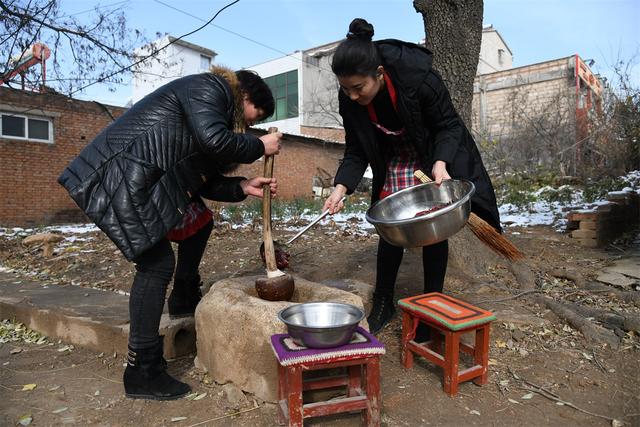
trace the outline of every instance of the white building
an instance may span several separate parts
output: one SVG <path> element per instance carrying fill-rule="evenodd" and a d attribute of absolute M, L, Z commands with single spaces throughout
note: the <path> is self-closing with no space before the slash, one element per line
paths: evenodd
<path fill-rule="evenodd" d="M 274 126 L 287 133 L 316 137 L 334 141 L 344 141 L 344 135 L 341 119 L 338 112 L 337 81 L 331 70 L 331 59 L 340 41 L 338 41 L 301 51 L 247 68 L 255 71 L 264 78 L 271 88 L 276 99 L 276 113 L 256 127 L 266 128 Z M 512 68 L 512 53 L 498 32 L 491 25 L 483 28 L 478 74 L 500 71 Z"/>
<path fill-rule="evenodd" d="M 142 56 L 149 55 L 154 49 L 162 49 L 157 55 L 143 62 L 136 67 L 133 80 L 132 103 L 136 102 L 159 87 L 177 78 L 192 74 L 202 73 L 209 70 L 217 53 L 211 50 L 168 35 L 136 50 L 136 54 Z"/>
<path fill-rule="evenodd" d="M 264 78 L 274 94 L 276 106 L 274 115 L 258 126 L 264 128 L 275 126 L 284 132 L 293 134 L 320 137 L 331 140 L 336 140 L 335 136 L 319 135 L 314 128 L 329 129 L 334 129 L 338 132 L 342 132 L 342 124 L 338 113 L 337 92 L 338 88 L 336 79 L 331 70 L 331 61 L 332 55 L 339 42 L 334 42 L 329 44 L 302 51 L 297 51 L 290 55 L 252 66 L 247 68 L 255 71 Z"/>
<path fill-rule="evenodd" d="M 256 127 L 264 128 L 275 126 L 282 132 L 300 135 L 300 130 L 301 120 L 299 114 L 299 107 L 302 103 L 303 67 L 302 52 L 297 51 L 290 55 L 279 58 L 257 65 L 247 68 L 256 72 L 263 77 L 271 89 L 275 100 L 275 112 L 269 119 L 268 124 L 261 124 Z"/>
<path fill-rule="evenodd" d="M 506 70 L 512 68 L 513 54 L 500 34 L 492 25 L 483 28 L 479 60 L 478 64 L 477 75 L 491 73 Z"/>

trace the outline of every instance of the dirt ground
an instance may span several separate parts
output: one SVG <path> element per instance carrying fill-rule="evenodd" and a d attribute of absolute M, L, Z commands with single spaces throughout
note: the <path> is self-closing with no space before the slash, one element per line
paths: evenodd
<path fill-rule="evenodd" d="M 447 293 L 494 311 L 498 317 L 491 331 L 489 383 L 481 387 L 468 382 L 461 385 L 455 399 L 442 393 L 441 371 L 418 359 L 411 372 L 402 368 L 399 355 L 400 323 L 398 316 L 379 336 L 388 349 L 382 363 L 383 426 L 457 426 L 462 425 L 583 426 L 640 425 L 640 340 L 632 333 L 623 334 L 617 350 L 587 342 L 576 330 L 525 295 L 514 299 L 519 287 L 506 262 L 493 257 L 482 273 L 472 275 L 462 266 L 451 266 L 444 289 Z M 169 362 L 169 371 L 192 386 L 195 393 L 188 398 L 166 403 L 125 399 L 122 388 L 123 354 L 100 354 L 53 341 L 38 344 L 17 340 L 0 345 L 0 425 L 45 425 L 254 426 L 275 426 L 275 406 L 248 395 L 234 398 L 193 366 L 193 356 Z M 639 246 L 637 233 L 605 250 L 579 247 L 567 236 L 546 227 L 510 229 L 508 235 L 525 254 L 536 276 L 538 292 L 558 300 L 578 302 L 614 311 L 640 314 L 640 310 L 629 301 L 622 301 L 609 294 L 587 292 L 570 281 L 547 274 L 556 267 L 571 267 L 592 281 L 598 271 Z M 18 238 L 0 237 L 0 265 L 24 272 L 37 272 L 36 278 L 48 283 L 70 283 L 112 290 L 128 291 L 134 269 L 99 231 L 85 236 L 91 238 L 58 246 L 53 256 L 45 259 L 39 249 L 24 248 Z M 328 224 L 314 229 L 291 247 L 292 261 L 290 272 L 312 281 L 351 279 L 374 283 L 377 235 Z M 264 268 L 256 255 L 261 238 L 259 226 L 234 230 L 224 226 L 214 229 L 200 271 L 207 286 L 226 276 L 261 274 Z M 422 279 L 420 252 L 407 250 L 397 281 L 397 299 L 421 293 Z M 358 414 L 311 419 L 307 425 L 346 426 L 359 424 Z M 285 240 L 293 232 L 279 232 L 278 239 Z M 473 240 L 474 250 L 485 251 L 481 244 Z"/>

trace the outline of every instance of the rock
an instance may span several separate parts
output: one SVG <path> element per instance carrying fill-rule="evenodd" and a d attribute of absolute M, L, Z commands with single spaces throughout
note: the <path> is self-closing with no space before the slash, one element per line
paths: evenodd
<path fill-rule="evenodd" d="M 270 341 L 271 334 L 286 333 L 286 326 L 277 319 L 277 312 L 296 303 L 315 301 L 328 301 L 348 303 L 363 308 L 362 299 L 355 294 L 320 284 L 307 281 L 299 277 L 294 277 L 296 288 L 291 302 L 281 301 L 273 302 L 259 299 L 255 290 L 255 281 L 259 275 L 224 279 L 215 283 L 201 301 L 196 310 L 195 317 L 197 341 L 197 367 L 205 369 L 213 380 L 222 384 L 231 382 L 243 391 L 253 393 L 257 398 L 270 402 L 277 402 L 277 388 L 278 382 L 277 365 Z M 360 324 L 367 329 L 366 319 Z"/>
<path fill-rule="evenodd" d="M 496 290 L 487 285 L 482 285 L 480 286 L 475 288 L 475 293 L 479 295 L 491 293 L 492 292 Z"/>
<path fill-rule="evenodd" d="M 41 243 L 56 243 L 64 240 L 64 237 L 58 234 L 50 233 L 42 233 L 33 235 L 23 238 L 22 242 L 24 245 L 29 246 Z"/>
<path fill-rule="evenodd" d="M 354 279 L 330 279 L 320 282 L 324 285 L 350 292 L 360 297 L 364 303 L 365 312 L 369 313 L 371 306 L 373 296 L 374 286 L 370 284 Z"/>
<path fill-rule="evenodd" d="M 523 340 L 525 337 L 525 336 L 524 332 L 519 329 L 515 329 L 512 333 L 512 337 L 515 341 L 519 342 Z"/>
<path fill-rule="evenodd" d="M 239 408 L 247 404 L 248 400 L 242 390 L 232 383 L 228 383 L 222 386 L 222 390 L 225 398 L 233 408 Z"/>

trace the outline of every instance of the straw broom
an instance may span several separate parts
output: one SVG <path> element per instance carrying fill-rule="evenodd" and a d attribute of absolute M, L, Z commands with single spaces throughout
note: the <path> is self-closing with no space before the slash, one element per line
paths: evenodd
<path fill-rule="evenodd" d="M 494 251 L 512 261 L 516 261 L 525 257 L 508 239 L 501 234 L 493 227 L 471 211 L 468 221 L 469 227 L 478 239 Z M 413 175 L 424 183 L 433 181 L 420 170 L 416 170 Z"/>

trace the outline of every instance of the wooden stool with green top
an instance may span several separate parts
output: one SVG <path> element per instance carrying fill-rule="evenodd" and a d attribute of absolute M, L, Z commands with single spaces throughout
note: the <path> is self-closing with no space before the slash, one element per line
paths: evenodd
<path fill-rule="evenodd" d="M 414 353 L 423 357 L 444 369 L 443 387 L 445 392 L 453 397 L 457 392 L 459 383 L 472 380 L 480 386 L 488 381 L 488 359 L 490 324 L 496 318 L 492 313 L 447 295 L 435 292 L 398 300 L 398 305 L 403 312 L 402 331 L 402 344 L 401 359 L 405 368 L 412 368 Z M 424 343 L 419 343 L 414 340 L 417 326 L 421 322 L 426 325 L 431 333 L 431 339 Z M 474 365 L 459 372 L 459 364 L 460 350 L 473 356 Z M 461 334 L 475 331 L 475 345 L 471 346 L 460 341 Z M 442 351 L 442 339 L 444 335 L 444 351 Z"/>

